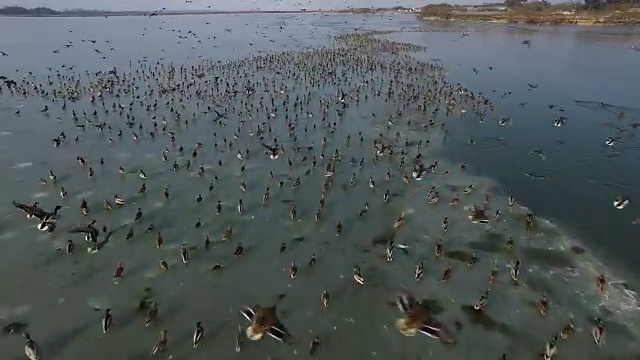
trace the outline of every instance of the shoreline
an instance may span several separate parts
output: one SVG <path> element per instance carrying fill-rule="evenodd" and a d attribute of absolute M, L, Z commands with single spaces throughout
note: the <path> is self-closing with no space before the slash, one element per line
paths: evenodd
<path fill-rule="evenodd" d="M 568 25 L 591 26 L 640 26 L 640 18 L 611 18 L 607 16 L 565 16 L 561 17 L 549 16 L 541 16 L 537 17 L 525 16 L 514 16 L 505 14 L 505 16 L 464 15 L 450 15 L 446 16 L 430 15 L 418 15 L 419 19 L 425 21 L 447 21 L 466 22 L 489 23 L 516 24 L 541 25 L 552 25 L 561 26 Z"/>

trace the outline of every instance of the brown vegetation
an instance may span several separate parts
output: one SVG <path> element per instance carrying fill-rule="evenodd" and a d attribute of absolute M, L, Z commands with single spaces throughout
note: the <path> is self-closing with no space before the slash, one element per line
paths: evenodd
<path fill-rule="evenodd" d="M 427 5 L 421 9 L 421 17 L 428 19 L 501 22 L 539 24 L 606 24 L 629 25 L 640 25 L 640 11 L 631 4 L 609 4 L 593 8 L 571 4 L 564 4 L 552 5 L 548 3 L 540 2 L 541 3 L 522 4 L 504 9 L 493 7 L 476 8 L 445 4 Z"/>

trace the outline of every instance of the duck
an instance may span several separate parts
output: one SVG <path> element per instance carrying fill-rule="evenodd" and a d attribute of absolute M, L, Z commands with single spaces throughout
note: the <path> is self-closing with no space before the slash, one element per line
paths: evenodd
<path fill-rule="evenodd" d="M 617 143 L 617 139 L 613 137 L 607 137 L 605 140 L 605 145 L 612 147 Z"/>
<path fill-rule="evenodd" d="M 551 360 L 556 354 L 557 356 L 557 348 L 556 344 L 557 340 L 557 337 L 553 337 L 551 341 L 546 344 L 544 349 L 542 353 L 542 358 L 545 360 Z"/>
<path fill-rule="evenodd" d="M 106 309 L 101 323 L 103 333 L 106 334 L 110 329 L 112 324 L 112 320 L 111 309 Z"/>
<path fill-rule="evenodd" d="M 338 219 L 335 226 L 336 236 L 340 236 L 342 233 L 343 229 L 343 225 L 341 221 L 339 220 Z"/>
<path fill-rule="evenodd" d="M 196 348 L 201 345 L 202 342 L 204 337 L 205 331 L 202 322 L 198 321 L 192 337 L 192 342 L 193 348 Z"/>
<path fill-rule="evenodd" d="M 25 213 L 27 218 L 30 219 L 36 218 L 42 222 L 47 221 L 53 221 L 59 218 L 59 212 L 62 208 L 62 205 L 57 205 L 52 212 L 48 212 L 41 208 L 37 202 L 31 205 L 19 203 L 15 201 L 11 201 L 13 205 L 24 213 Z"/>
<path fill-rule="evenodd" d="M 159 309 L 158 308 L 158 303 L 154 302 L 150 308 L 148 309 L 144 322 L 144 327 L 149 327 L 155 320 L 157 318 Z"/>
<path fill-rule="evenodd" d="M 414 278 L 417 282 L 418 281 L 423 277 L 424 273 L 424 262 L 422 261 L 420 261 L 416 266 L 414 273 Z"/>
<path fill-rule="evenodd" d="M 532 213 L 527 213 L 525 219 L 525 231 L 527 232 L 531 232 L 533 228 L 533 226 L 534 218 Z"/>
<path fill-rule="evenodd" d="M 297 208 L 295 204 L 293 204 L 290 210 L 290 216 L 291 220 L 295 220 L 297 216 Z"/>
<path fill-rule="evenodd" d="M 97 242 L 99 235 L 99 231 L 95 227 L 96 220 L 93 220 L 93 221 L 86 225 L 73 228 L 73 229 L 69 230 L 69 233 L 84 233 L 85 235 L 85 240 L 89 242 Z"/>
<path fill-rule="evenodd" d="M 349 184 L 350 185 L 352 186 L 356 184 L 357 178 L 357 174 L 355 173 L 353 173 L 351 178 Z"/>
<path fill-rule="evenodd" d="M 50 232 L 54 231 L 56 227 L 56 223 L 52 220 L 50 218 L 46 218 L 40 222 L 37 227 L 40 231 L 46 232 Z"/>
<path fill-rule="evenodd" d="M 237 210 L 240 215 L 244 214 L 244 207 L 243 200 L 239 198 L 237 206 Z"/>
<path fill-rule="evenodd" d="M 162 232 L 158 232 L 156 238 L 156 246 L 158 249 L 161 248 L 164 242 L 164 239 L 161 233 Z"/>
<path fill-rule="evenodd" d="M 514 247 L 514 242 L 513 237 L 508 237 L 505 241 L 505 245 L 509 251 L 512 251 Z"/>
<path fill-rule="evenodd" d="M 481 297 L 474 303 L 473 308 L 476 311 L 483 311 L 486 306 L 486 305 L 490 291 L 488 288 Z"/>
<path fill-rule="evenodd" d="M 440 258 L 442 257 L 444 253 L 442 239 L 438 239 L 436 242 L 435 250 L 435 254 L 436 258 Z"/>
<path fill-rule="evenodd" d="M 541 299 L 540 299 L 537 304 L 538 312 L 541 314 L 539 315 L 545 316 L 548 310 L 549 304 L 549 302 L 546 296 L 544 294 Z"/>
<path fill-rule="evenodd" d="M 104 199 L 103 204 L 104 209 L 107 210 L 112 210 L 113 208 L 112 204 L 110 203 L 108 199 Z"/>
<path fill-rule="evenodd" d="M 425 169 L 418 165 L 416 166 L 415 166 L 412 172 L 412 175 L 415 180 L 419 181 L 423 179 L 423 176 L 426 171 Z"/>
<path fill-rule="evenodd" d="M 86 199 L 82 198 L 80 204 L 80 208 L 83 215 L 88 215 L 89 211 L 90 211 Z"/>
<path fill-rule="evenodd" d="M 485 212 L 487 210 L 483 209 L 485 208 L 481 209 L 476 206 L 474 205 L 469 209 L 469 213 L 468 217 L 471 222 L 476 224 L 480 223 L 481 224 L 485 224 L 489 222 L 489 220 Z"/>
<path fill-rule="evenodd" d="M 12 201 L 12 204 L 17 208 L 21 210 L 26 215 L 27 219 L 31 219 L 35 217 L 36 212 L 40 210 L 38 201 L 36 202 L 31 205 L 19 203 L 15 201 Z"/>
<path fill-rule="evenodd" d="M 359 267 L 360 266 L 355 266 L 353 272 L 353 278 L 355 282 L 356 283 L 360 285 L 364 285 L 365 281 L 364 277 L 361 275 L 361 271 Z"/>
<path fill-rule="evenodd" d="M 121 206 L 125 205 L 125 200 L 117 195 L 113 195 L 113 197 L 115 204 Z"/>
<path fill-rule="evenodd" d="M 558 127 L 560 127 L 566 124 L 566 120 L 568 120 L 564 117 L 559 117 L 553 120 L 553 126 Z"/>
<path fill-rule="evenodd" d="M 393 260 L 393 256 L 395 248 L 393 240 L 390 240 L 387 244 L 385 251 L 387 261 L 390 262 Z"/>
<path fill-rule="evenodd" d="M 229 225 L 224 232 L 221 239 L 224 242 L 230 241 L 232 239 L 233 235 L 233 228 Z"/>
<path fill-rule="evenodd" d="M 275 160 L 278 158 L 279 154 L 279 149 L 277 145 L 273 147 L 265 144 L 262 144 L 265 149 L 265 153 L 271 160 Z"/>
<path fill-rule="evenodd" d="M 368 212 L 369 208 L 369 204 L 367 201 L 364 205 L 362 210 L 360 211 L 358 216 L 361 217 L 365 215 Z"/>
<path fill-rule="evenodd" d="M 327 290 L 325 289 L 322 293 L 321 297 L 321 301 L 324 307 L 327 308 L 328 308 L 330 299 L 330 296 Z"/>
<path fill-rule="evenodd" d="M 29 333 L 24 333 L 23 335 L 26 340 L 24 347 L 24 352 L 26 356 L 29 360 L 40 360 L 41 358 L 39 346 L 37 344 L 31 337 Z"/>
<path fill-rule="evenodd" d="M 139 169 L 138 173 L 140 178 L 143 179 L 147 179 L 147 176 L 144 170 L 143 169 Z"/>
<path fill-rule="evenodd" d="M 296 275 L 297 277 L 298 268 L 295 261 L 292 261 L 292 262 L 289 268 L 289 276 L 291 279 L 295 279 Z"/>
<path fill-rule="evenodd" d="M 443 273 L 441 280 L 442 283 L 446 282 L 450 279 L 452 272 L 452 264 L 453 263 L 449 262 L 446 268 Z"/>
<path fill-rule="evenodd" d="M 116 269 L 114 272 L 113 279 L 116 280 L 117 280 L 123 277 L 124 271 L 124 267 L 122 263 L 120 262 L 118 262 Z"/>
<path fill-rule="evenodd" d="M 318 350 L 320 343 L 320 338 L 317 336 L 315 336 L 310 344 L 309 349 L 309 353 L 311 356 L 315 356 Z"/>
<path fill-rule="evenodd" d="M 470 258 L 467 262 L 467 266 L 469 267 L 473 267 L 477 262 L 478 259 L 477 256 L 476 252 L 473 252 Z"/>
<path fill-rule="evenodd" d="M 398 228 L 402 226 L 405 220 L 405 213 L 403 210 L 400 215 L 395 221 L 393 226 L 394 228 Z"/>
<path fill-rule="evenodd" d="M 519 260 L 517 260 L 513 266 L 511 268 L 511 277 L 513 285 L 516 286 L 519 284 L 520 264 L 521 264 Z"/>
<path fill-rule="evenodd" d="M 183 263 L 186 264 L 189 262 L 189 255 L 188 250 L 185 243 L 182 243 L 180 250 L 180 255 Z"/>
<path fill-rule="evenodd" d="M 154 346 L 151 351 L 151 355 L 153 356 L 160 352 L 165 350 L 168 345 L 168 331 L 165 329 L 161 330 L 161 331 L 159 339 Z"/>
<path fill-rule="evenodd" d="M 299 187 L 300 187 L 301 183 L 301 179 L 302 178 L 298 177 L 291 186 L 293 188 L 291 189 L 295 189 Z"/>
<path fill-rule="evenodd" d="M 494 284 L 497 279 L 498 274 L 499 266 L 500 265 L 496 264 L 490 273 L 489 278 L 489 284 L 490 286 Z"/>
<path fill-rule="evenodd" d="M 604 337 L 605 333 L 604 326 L 602 319 L 598 318 L 594 319 L 595 324 L 592 328 L 591 330 L 591 334 L 594 341 L 597 345 L 602 345 L 604 342 Z"/>
<path fill-rule="evenodd" d="M 625 208 L 629 203 L 629 199 L 625 197 L 621 196 L 619 196 L 613 201 L 613 205 L 616 209 L 621 210 Z"/>
<path fill-rule="evenodd" d="M 502 117 L 498 120 L 498 124 L 501 126 L 506 126 L 511 124 L 511 120 L 510 118 L 505 116 L 506 117 Z"/>
<path fill-rule="evenodd" d="M 166 271 L 170 269 L 170 267 L 167 261 L 163 259 L 161 259 L 160 262 L 160 268 Z"/>
<path fill-rule="evenodd" d="M 235 250 L 234 251 L 233 255 L 235 256 L 233 257 L 241 257 L 243 254 L 244 248 L 242 244 L 243 243 L 239 243 Z"/>
<path fill-rule="evenodd" d="M 253 306 L 243 306 L 240 312 L 250 323 L 250 324 L 245 331 L 246 336 L 251 340 L 258 340 L 262 339 L 265 333 L 271 337 L 283 343 L 289 338 L 289 332 L 279 319 L 277 315 L 276 304 L 267 308 L 257 304 Z"/>
<path fill-rule="evenodd" d="M 603 294 L 606 292 L 607 281 L 605 276 L 602 274 L 601 274 L 597 277 L 596 282 L 597 288 L 600 293 Z"/>
<path fill-rule="evenodd" d="M 567 340 L 571 338 L 573 335 L 574 331 L 575 331 L 573 322 L 570 319 L 569 322 L 563 328 L 560 332 L 560 336 L 563 340 Z"/>
<path fill-rule="evenodd" d="M 66 243 L 65 250 L 68 255 L 70 255 L 73 253 L 75 246 L 72 240 L 70 239 L 68 239 Z"/>
<path fill-rule="evenodd" d="M 441 226 L 444 233 L 445 231 L 445 234 L 448 230 L 449 224 L 448 217 L 444 217 L 443 221 Z"/>
<path fill-rule="evenodd" d="M 403 289 L 396 297 L 395 304 L 399 310 L 403 313 L 404 317 L 396 320 L 395 325 L 399 332 L 406 336 L 414 336 L 418 333 L 420 333 L 434 339 L 438 339 L 445 344 L 455 344 L 455 339 L 442 326 L 439 322 L 435 321 L 427 304 L 426 301 L 416 301 L 414 295 Z"/>
<path fill-rule="evenodd" d="M 244 343 L 244 342 L 246 338 L 245 330 L 244 332 L 241 325 L 238 325 L 237 327 L 236 338 L 236 352 L 240 352 L 242 343 Z"/>

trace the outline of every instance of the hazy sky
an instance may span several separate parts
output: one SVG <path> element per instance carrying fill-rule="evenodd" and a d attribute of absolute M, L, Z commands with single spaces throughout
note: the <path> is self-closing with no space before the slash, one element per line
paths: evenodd
<path fill-rule="evenodd" d="M 17 5 L 28 8 L 42 6 L 56 9 L 75 8 L 109 10 L 151 10 L 164 8 L 177 10 L 188 9 L 207 9 L 210 5 L 212 9 L 229 10 L 261 9 L 265 10 L 276 9 L 295 9 L 299 8 L 316 9 L 320 8 L 325 9 L 345 8 L 349 6 L 358 7 L 388 7 L 395 6 L 418 7 L 430 3 L 440 2 L 441 1 L 417 0 L 193 0 L 190 4 L 182 0 L 52 0 L 0 0 L 0 6 Z M 453 0 L 457 3 L 481 3 L 481 0 Z"/>

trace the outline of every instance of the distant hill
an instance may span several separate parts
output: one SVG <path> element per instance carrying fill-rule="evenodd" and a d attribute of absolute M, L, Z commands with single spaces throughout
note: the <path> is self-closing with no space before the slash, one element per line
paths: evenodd
<path fill-rule="evenodd" d="M 274 10 L 270 11 L 266 10 L 222 11 L 218 10 L 174 10 L 152 11 L 106 11 L 78 9 L 67 9 L 59 11 L 44 7 L 32 8 L 26 8 L 18 6 L 7 6 L 0 9 L 0 16 L 13 16 L 36 17 L 66 16 L 73 17 L 114 16 L 149 16 L 172 15 L 205 14 L 220 14 L 231 13 L 235 14 L 250 13 L 298 13 L 307 12 L 307 9 L 301 10 Z"/>
<path fill-rule="evenodd" d="M 74 9 L 59 11 L 44 7 L 30 8 L 26 8 L 18 6 L 8 6 L 6 7 L 0 8 L 0 16 L 4 15 L 5 16 L 98 16 L 116 14 L 125 14 L 129 12 L 115 12 L 94 10 Z"/>
<path fill-rule="evenodd" d="M 20 15 L 43 16 L 50 16 L 61 15 L 61 12 L 48 8 L 44 7 L 40 7 L 28 9 L 23 7 L 15 6 L 7 6 L 0 9 L 0 15 Z"/>

